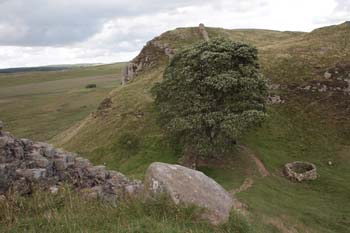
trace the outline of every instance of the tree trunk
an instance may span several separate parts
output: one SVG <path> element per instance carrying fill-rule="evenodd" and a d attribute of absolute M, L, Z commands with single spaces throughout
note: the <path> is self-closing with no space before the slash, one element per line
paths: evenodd
<path fill-rule="evenodd" d="M 197 153 L 190 149 L 185 149 L 184 153 L 181 158 L 179 162 L 180 164 L 184 166 L 195 170 L 197 169 L 197 165 L 198 155 Z"/>

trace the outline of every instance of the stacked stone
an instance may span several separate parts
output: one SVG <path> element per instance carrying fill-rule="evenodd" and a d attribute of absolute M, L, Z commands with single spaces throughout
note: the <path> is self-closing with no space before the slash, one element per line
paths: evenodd
<path fill-rule="evenodd" d="M 4 194 L 10 190 L 20 194 L 30 194 L 34 187 L 40 187 L 55 192 L 58 186 L 65 184 L 69 184 L 89 197 L 94 197 L 115 202 L 121 197 L 134 197 L 141 194 L 143 188 L 142 181 L 130 180 L 119 172 L 108 170 L 103 166 L 93 166 L 90 161 L 75 154 L 56 148 L 49 144 L 40 142 L 33 142 L 27 139 L 17 139 L 8 133 L 2 131 L 3 124 L 0 120 L 0 195 Z"/>

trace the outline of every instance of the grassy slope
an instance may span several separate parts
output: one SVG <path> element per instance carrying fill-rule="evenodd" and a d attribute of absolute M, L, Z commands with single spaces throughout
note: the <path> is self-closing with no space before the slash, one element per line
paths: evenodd
<path fill-rule="evenodd" d="M 350 162 L 349 147 L 349 138 L 338 132 L 330 117 L 326 113 L 321 120 L 319 113 L 328 109 L 329 103 L 320 102 L 313 108 L 307 105 L 315 97 L 309 96 L 290 95 L 286 105 L 270 107 L 270 118 L 264 127 L 242 139 L 244 143 L 257 152 L 272 173 L 270 177 L 262 179 L 257 176 L 253 165 L 248 162 L 244 154 L 235 151 L 233 161 L 226 167 L 205 166 L 200 169 L 216 179 L 228 189 L 237 188 L 245 178 L 241 174 L 254 177 L 255 182 L 252 188 L 237 195 L 242 201 L 248 203 L 254 222 L 263 222 L 268 225 L 277 232 L 289 230 L 299 232 L 347 232 L 347 227 L 350 223 L 349 215 L 350 209 L 349 200 L 350 187 L 347 181 L 349 177 L 348 167 Z M 161 80 L 162 67 L 143 75 L 127 86 L 116 90 L 111 95 L 115 103 L 104 117 L 87 118 L 79 130 L 75 127 L 56 138 L 56 142 L 71 150 L 78 150 L 97 163 L 105 163 L 112 168 L 118 169 L 132 176 L 141 177 L 149 163 L 156 161 L 176 162 L 180 153 L 167 143 L 154 121 L 155 115 L 151 106 L 152 100 L 149 93 L 149 89 L 153 82 Z M 347 61 L 350 55 L 349 46 L 344 47 L 350 31 L 350 27 L 344 24 L 338 26 L 319 29 L 311 33 L 281 32 L 262 30 L 238 30 L 208 29 L 210 36 L 225 36 L 235 40 L 244 41 L 258 46 L 263 72 L 272 82 L 287 83 L 301 83 L 313 79 L 322 79 L 321 73 L 338 62 Z M 315 163 L 319 169 L 320 177 L 317 181 L 300 184 L 291 183 L 281 176 L 282 165 L 293 160 L 306 160 Z M 179 29 L 164 34 L 158 39 L 177 48 L 200 40 L 195 28 Z M 141 146 L 136 150 L 127 151 L 118 147 L 118 138 L 126 132 L 131 132 L 141 140 Z M 326 165 L 329 160 L 334 162 L 333 166 Z M 142 113 L 143 117 L 137 117 L 138 113 Z M 86 146 L 85 141 L 92 142 Z M 325 95 L 317 98 L 327 98 Z"/>
<path fill-rule="evenodd" d="M 7 123 L 6 129 L 10 131 L 19 137 L 26 137 L 38 140 L 47 140 L 66 129 L 86 117 L 89 113 L 95 109 L 102 100 L 110 91 L 119 86 L 121 74 L 121 70 L 124 64 L 120 64 L 106 65 L 91 67 L 70 69 L 72 70 L 45 72 L 32 72 L 9 74 L 0 74 L 0 119 Z M 97 89 L 86 89 L 85 84 L 93 83 L 97 84 Z"/>
<path fill-rule="evenodd" d="M 349 214 L 349 163 L 349 134 L 342 134 L 338 125 L 334 124 L 331 114 L 325 114 L 332 105 L 326 101 L 320 101 L 310 107 L 309 103 L 315 98 L 327 98 L 323 93 L 319 96 L 304 96 L 287 93 L 289 97 L 287 103 L 281 106 L 270 107 L 270 118 L 263 128 L 242 138 L 242 142 L 257 153 L 273 175 L 266 178 L 259 177 L 254 166 L 240 150 L 233 152 L 233 158 L 228 158 L 225 166 L 209 164 L 199 168 L 229 189 L 237 188 L 247 175 L 254 179 L 253 187 L 237 195 L 239 199 L 248 204 L 252 224 L 259 230 L 255 232 L 327 232 L 347 232 L 347 227 L 350 223 Z M 118 87 L 109 95 L 113 103 L 111 108 L 95 112 L 73 127 L 54 138 L 53 142 L 70 150 L 80 152 L 96 163 L 105 163 L 109 167 L 138 178 L 142 177 L 147 166 L 154 161 L 176 162 L 179 156 L 179 150 L 170 145 L 163 136 L 163 132 L 157 127 L 149 90 L 154 82 L 160 81 L 164 65 L 140 75 L 137 80 L 124 87 Z M 342 25 L 335 27 L 320 29 L 310 34 L 272 31 L 208 29 L 210 36 L 222 35 L 237 40 L 247 41 L 259 47 L 263 73 L 275 82 L 286 83 L 301 83 L 306 80 L 322 78 L 319 74 L 336 62 L 345 61 L 349 58 L 349 48 L 344 46 L 349 29 Z M 177 217 L 159 220 L 150 213 L 143 213 L 137 216 L 133 214 L 125 228 L 138 233 L 136 226 L 146 219 L 142 224 L 145 233 L 149 229 L 165 229 L 169 232 L 207 232 L 195 224 L 176 222 Z M 300 159 L 316 163 L 321 176 L 317 181 L 300 184 L 291 183 L 281 176 L 281 169 L 284 163 Z M 95 222 L 84 213 L 90 213 L 86 208 L 77 214 L 76 227 L 85 227 L 81 220 L 86 218 L 90 228 L 96 227 L 102 231 L 114 226 L 112 219 L 118 215 L 117 210 L 106 211 L 102 208 L 95 208 L 96 216 L 111 216 L 101 220 L 97 217 Z M 179 49 L 200 39 L 195 28 L 167 32 L 157 39 Z M 126 133 L 130 133 L 141 142 L 136 149 L 123 149 L 118 141 Z M 62 222 L 71 211 L 64 207 L 52 224 L 69 225 Z M 43 220 L 38 212 L 36 227 Z M 28 222 L 29 214 L 21 219 Z M 326 165 L 330 159 L 334 166 Z M 216 231 L 211 229 L 205 229 L 209 232 Z"/>
<path fill-rule="evenodd" d="M 26 232 L 30 233 L 45 232 L 55 233 L 70 232 L 82 232 L 86 233 L 103 232 L 108 233 L 112 232 L 117 233 L 210 233 L 257 233 L 262 231 L 255 231 L 253 226 L 249 225 L 247 221 L 239 215 L 232 213 L 229 223 L 218 227 L 211 226 L 207 222 L 198 220 L 197 216 L 200 211 L 192 207 L 184 208 L 176 206 L 166 199 L 158 201 L 140 202 L 141 201 L 123 202 L 116 207 L 97 201 L 83 199 L 75 193 L 65 189 L 54 195 L 42 192 L 37 192 L 30 198 L 22 198 L 14 197 L 5 201 L 0 201 L 0 207 L 2 211 L 0 213 L 0 232 Z"/>

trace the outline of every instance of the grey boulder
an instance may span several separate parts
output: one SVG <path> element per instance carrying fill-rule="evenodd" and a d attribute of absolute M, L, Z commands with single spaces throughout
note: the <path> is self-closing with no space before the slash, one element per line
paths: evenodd
<path fill-rule="evenodd" d="M 156 162 L 150 165 L 145 175 L 144 189 L 146 198 L 155 198 L 160 194 L 166 194 L 172 199 L 175 204 L 194 205 L 206 209 L 201 218 L 208 219 L 210 223 L 216 225 L 224 223 L 228 220 L 233 203 L 233 199 L 229 193 L 225 189 L 212 179 L 201 172 L 178 165 L 174 165 Z"/>

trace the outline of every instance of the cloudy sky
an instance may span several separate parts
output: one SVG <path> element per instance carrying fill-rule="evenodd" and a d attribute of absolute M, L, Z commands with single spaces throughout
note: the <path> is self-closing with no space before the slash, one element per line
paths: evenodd
<path fill-rule="evenodd" d="M 332 24 L 337 24 L 350 19 L 350 0 L 131 0 L 6 0 L 0 0 L 0 68 L 24 66 L 35 66 L 53 64 L 94 63 L 108 63 L 131 60 L 147 41 L 163 32 L 178 27 L 195 26 L 202 22 L 207 26 L 230 28 L 259 28 L 281 30 L 288 30 L 309 31 L 315 28 Z"/>

